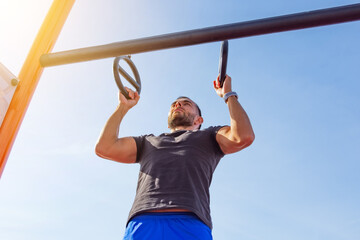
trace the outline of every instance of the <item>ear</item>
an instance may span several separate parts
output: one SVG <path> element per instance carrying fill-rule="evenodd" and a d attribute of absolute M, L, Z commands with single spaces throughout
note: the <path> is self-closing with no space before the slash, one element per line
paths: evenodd
<path fill-rule="evenodd" d="M 201 125 L 203 122 L 204 121 L 202 117 L 200 116 L 196 116 L 195 120 L 194 121 L 194 125 Z"/>

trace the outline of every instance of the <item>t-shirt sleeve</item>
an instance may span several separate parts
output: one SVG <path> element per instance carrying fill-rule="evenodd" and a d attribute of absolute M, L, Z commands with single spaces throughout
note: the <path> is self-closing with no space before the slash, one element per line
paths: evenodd
<path fill-rule="evenodd" d="M 140 163 L 139 162 L 141 158 L 144 146 L 146 135 L 142 135 L 140 136 L 133 136 L 134 141 L 135 139 L 137 150 L 136 163 Z"/>
<path fill-rule="evenodd" d="M 215 149 L 217 154 L 222 157 L 225 155 L 221 149 L 219 144 L 218 143 L 216 139 L 216 136 L 219 130 L 223 127 L 225 126 L 211 126 L 213 127 L 209 127 L 208 129 L 210 132 L 211 136 L 214 146 Z"/>

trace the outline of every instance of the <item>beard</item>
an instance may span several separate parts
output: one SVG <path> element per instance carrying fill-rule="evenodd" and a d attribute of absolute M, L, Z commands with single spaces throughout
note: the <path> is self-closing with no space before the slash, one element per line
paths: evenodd
<path fill-rule="evenodd" d="M 185 112 L 181 112 L 177 114 L 173 114 L 176 112 L 172 112 L 168 117 L 168 125 L 171 129 L 175 129 L 176 127 L 183 126 L 187 127 L 188 126 L 192 126 L 194 122 L 195 116 Z"/>

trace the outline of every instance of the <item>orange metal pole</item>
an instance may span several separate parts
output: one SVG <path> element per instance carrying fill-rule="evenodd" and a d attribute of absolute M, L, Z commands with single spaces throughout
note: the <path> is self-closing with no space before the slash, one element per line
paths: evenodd
<path fill-rule="evenodd" d="M 75 0 L 54 0 L 44 21 L 36 37 L 28 55 L 20 72 L 18 78 L 20 81 L 14 94 L 6 115 L 0 128 L 0 178 L 3 171 L 8 157 L 25 114 L 44 68 L 40 67 L 40 56 L 51 51 L 70 12 Z"/>

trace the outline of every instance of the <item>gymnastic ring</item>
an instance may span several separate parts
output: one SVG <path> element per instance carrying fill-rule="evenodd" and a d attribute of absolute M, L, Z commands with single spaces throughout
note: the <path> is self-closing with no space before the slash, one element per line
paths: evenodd
<path fill-rule="evenodd" d="M 228 41 L 226 40 L 222 42 L 220 51 L 219 66 L 219 78 L 220 86 L 222 89 L 226 76 L 227 63 L 228 55 Z"/>
<path fill-rule="evenodd" d="M 141 82 L 139 73 L 135 65 L 131 59 L 130 60 L 130 56 L 119 56 L 114 59 L 113 69 L 115 81 L 119 89 L 124 96 L 128 99 L 130 99 L 129 95 L 121 81 L 120 74 L 135 88 L 139 95 L 141 91 Z M 119 64 L 120 60 L 124 60 L 130 67 L 135 78 L 135 81 Z"/>

